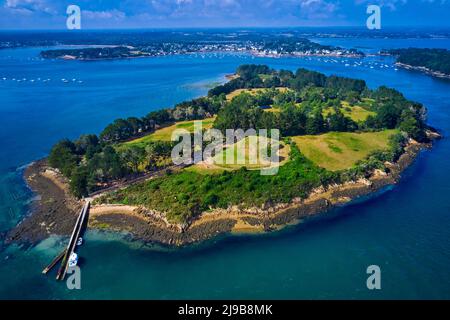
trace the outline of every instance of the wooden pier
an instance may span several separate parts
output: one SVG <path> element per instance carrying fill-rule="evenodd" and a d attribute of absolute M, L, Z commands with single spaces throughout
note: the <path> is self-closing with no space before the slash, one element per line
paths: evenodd
<path fill-rule="evenodd" d="M 64 280 L 65 276 L 67 272 L 68 268 L 69 259 L 75 249 L 79 236 L 90 207 L 90 203 L 88 200 L 83 207 L 77 220 L 74 229 L 70 238 L 69 243 L 64 256 L 63 256 L 61 265 L 58 271 L 56 278 L 58 280 Z"/>
<path fill-rule="evenodd" d="M 67 249 L 65 249 L 47 266 L 42 272 L 43 274 L 47 274 L 50 270 L 54 268 L 54 267 L 65 255 Z"/>
<path fill-rule="evenodd" d="M 79 215 L 77 218 L 76 223 L 72 232 L 67 248 L 54 259 L 42 272 L 43 274 L 47 274 L 58 262 L 62 260 L 61 264 L 56 277 L 57 280 L 64 280 L 66 274 L 68 269 L 69 260 L 76 247 L 78 240 L 84 225 L 85 220 L 88 215 L 91 202 L 87 201 L 81 210 Z"/>

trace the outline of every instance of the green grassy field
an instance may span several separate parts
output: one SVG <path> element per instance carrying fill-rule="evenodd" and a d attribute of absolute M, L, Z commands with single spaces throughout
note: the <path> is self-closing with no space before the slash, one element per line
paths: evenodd
<path fill-rule="evenodd" d="M 370 115 L 374 116 L 377 114 L 376 113 L 368 110 L 360 106 L 350 106 L 349 102 L 344 101 L 341 103 L 342 107 L 340 109 L 343 114 L 347 117 L 351 118 L 353 121 L 358 122 L 362 122 L 366 120 Z M 326 116 L 331 113 L 334 113 L 334 110 L 332 108 L 328 108 L 323 111 L 323 115 Z"/>
<path fill-rule="evenodd" d="M 396 133 L 396 130 L 386 130 L 379 132 L 357 133 L 338 133 L 334 132 L 316 136 L 303 136 L 293 137 L 293 139 L 300 150 L 305 156 L 319 166 L 332 171 L 347 169 L 353 167 L 357 162 L 366 158 L 371 153 L 377 150 L 388 150 L 389 137 Z"/>
<path fill-rule="evenodd" d="M 171 126 L 165 127 L 158 130 L 153 133 L 140 138 L 126 142 L 121 145 L 125 146 L 129 146 L 133 145 L 144 146 L 149 142 L 154 141 L 171 141 L 172 134 L 175 130 L 180 129 L 184 129 L 190 132 L 194 131 L 194 121 L 182 121 L 184 122 L 179 122 Z M 202 122 L 203 129 L 210 129 L 214 122 L 215 118 L 207 118 L 209 119 L 198 120 Z"/>
<path fill-rule="evenodd" d="M 226 169 L 230 169 L 234 170 L 239 169 L 244 166 L 249 169 L 261 169 L 270 166 L 270 162 L 265 159 L 260 159 L 258 154 L 263 145 L 271 143 L 262 137 L 260 137 L 253 140 L 248 137 L 227 148 L 214 157 L 214 163 L 218 166 Z M 258 140 L 258 146 L 252 147 L 249 145 L 254 143 Z M 272 140 L 272 143 L 278 143 L 280 142 Z M 286 150 L 280 149 L 284 154 Z M 283 158 L 288 157 L 285 153 Z M 266 154 L 265 150 L 261 150 Z"/>
<path fill-rule="evenodd" d="M 266 88 L 258 88 L 254 89 L 238 89 L 226 95 L 226 99 L 229 101 L 230 101 L 235 97 L 244 92 L 254 95 L 258 93 L 258 92 L 262 92 L 268 90 L 270 90 Z M 281 92 L 285 92 L 289 90 L 291 90 L 285 87 L 278 87 L 277 90 Z"/>
<path fill-rule="evenodd" d="M 281 111 L 281 109 L 277 107 L 273 107 L 269 109 L 265 109 L 262 111 L 266 112 L 273 113 L 280 113 Z"/>
<path fill-rule="evenodd" d="M 259 150 L 269 143 L 262 140 L 263 136 L 255 139 L 262 139 L 258 141 L 258 147 L 250 147 L 250 143 L 255 142 L 248 137 L 240 141 L 225 149 L 221 152 L 214 156 L 211 162 L 206 162 L 200 163 L 186 169 L 195 172 L 205 174 L 214 174 L 222 172 L 225 170 L 230 171 L 237 170 L 243 167 L 245 167 L 250 170 L 258 170 L 270 167 L 272 165 L 268 159 L 259 159 Z M 280 163 L 278 165 L 284 165 L 289 159 L 290 147 L 282 142 L 280 145 L 278 154 Z M 262 150 L 265 155 L 266 151 Z M 271 143 L 279 143 L 278 141 Z"/>

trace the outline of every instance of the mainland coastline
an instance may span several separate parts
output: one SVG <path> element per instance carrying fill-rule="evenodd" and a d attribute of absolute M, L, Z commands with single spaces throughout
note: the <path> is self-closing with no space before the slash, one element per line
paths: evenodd
<path fill-rule="evenodd" d="M 444 72 L 434 70 L 423 66 L 415 66 L 398 62 L 395 65 L 398 67 L 408 70 L 411 70 L 420 72 L 429 75 L 433 77 L 446 79 L 450 79 L 450 74 L 442 73 Z"/>
<path fill-rule="evenodd" d="M 404 69 L 416 71 L 438 78 L 450 79 L 450 51 L 445 49 L 431 49 L 409 48 L 407 49 L 396 49 L 385 51 L 381 51 L 380 55 L 394 56 L 396 59 L 396 66 Z"/>

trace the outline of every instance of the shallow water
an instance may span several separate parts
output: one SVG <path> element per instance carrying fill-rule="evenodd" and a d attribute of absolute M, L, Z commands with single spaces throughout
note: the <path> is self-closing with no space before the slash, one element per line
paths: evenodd
<path fill-rule="evenodd" d="M 153 298 L 158 299 L 189 298 L 450 298 L 450 199 L 449 195 L 450 163 L 450 144 L 448 138 L 436 143 L 433 150 L 423 152 L 414 164 L 406 171 L 400 184 L 362 202 L 339 208 L 284 231 L 270 235 L 227 237 L 213 240 L 199 246 L 170 251 L 145 247 L 136 242 L 128 243 L 120 235 L 88 231 L 85 243 L 80 250 L 82 274 L 82 291 L 68 291 L 64 283 L 56 283 L 53 275 L 45 277 L 39 272 L 64 246 L 64 239 L 50 238 L 31 250 L 11 246 L 0 250 L 0 298 L 76 299 L 81 298 Z M 150 111 L 205 94 L 209 84 L 224 80 L 224 75 L 233 72 L 238 65 L 245 63 L 264 63 L 274 67 L 294 70 L 303 67 L 323 72 L 365 79 L 371 88 L 384 84 L 399 89 L 409 98 L 425 104 L 429 109 L 429 122 L 447 134 L 450 130 L 450 81 L 437 79 L 419 73 L 402 70 L 395 71 L 390 58 L 340 59 L 316 58 L 254 58 L 244 55 L 210 54 L 100 62 L 44 61 L 36 58 L 40 48 L 0 51 L 0 138 L 3 148 L 0 159 L 0 231 L 7 230 L 22 218 L 33 195 L 23 183 L 19 167 L 46 155 L 53 143 L 64 137 L 74 138 L 83 133 L 97 133 L 116 117 L 141 116 Z M 380 265 L 382 272 L 382 290 L 375 292 L 366 289 L 366 267 L 373 264 Z M 371 48 L 383 48 L 386 44 L 381 40 L 371 40 Z M 62 78 L 71 80 L 66 84 Z"/>

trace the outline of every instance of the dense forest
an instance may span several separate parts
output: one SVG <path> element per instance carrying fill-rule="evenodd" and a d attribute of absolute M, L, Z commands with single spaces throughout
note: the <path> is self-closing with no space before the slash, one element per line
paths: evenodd
<path fill-rule="evenodd" d="M 53 147 L 48 158 L 49 163 L 52 167 L 57 168 L 70 180 L 71 191 L 79 198 L 106 186 L 112 181 L 126 177 L 142 174 L 170 164 L 170 153 L 174 143 L 163 141 L 150 141 L 144 145 L 134 145 L 124 148 L 124 142 L 153 133 L 159 128 L 167 126 L 179 121 L 203 119 L 216 116 L 213 126 L 221 130 L 238 128 L 247 129 L 280 129 L 283 139 L 288 139 L 292 136 L 321 134 L 328 132 L 366 132 L 388 129 L 397 129 L 402 133 L 392 139 L 390 153 L 376 153 L 364 164 L 337 176 L 341 179 L 360 175 L 378 166 L 384 161 L 393 161 L 399 156 L 406 138 L 410 137 L 420 141 L 426 141 L 425 129 L 426 109 L 420 104 L 409 101 L 398 91 L 386 87 L 370 90 L 364 81 L 335 76 L 327 76 L 317 72 L 299 69 L 295 73 L 287 70 L 274 70 L 262 65 L 242 65 L 237 70 L 235 79 L 210 90 L 207 96 L 177 104 L 172 108 L 152 112 L 141 118 L 118 119 L 108 126 L 98 135 L 84 135 L 74 141 L 62 140 Z M 365 119 L 358 122 L 345 114 L 355 104 L 371 114 Z M 268 88 L 253 94 L 243 92 L 231 99 L 227 99 L 227 95 L 238 89 L 250 88 Z M 336 174 L 322 175 L 327 170 L 317 169 L 325 180 L 336 180 Z M 269 106 L 277 112 L 266 112 L 262 106 Z M 249 175 L 253 177 L 253 173 L 244 173 L 239 171 L 233 175 Z M 305 161 L 303 156 L 298 155 L 296 161 Z"/>
<path fill-rule="evenodd" d="M 397 62 L 415 67 L 424 67 L 434 71 L 443 73 L 450 76 L 450 51 L 445 49 L 429 49 L 411 48 L 406 49 L 400 49 L 390 50 L 389 53 L 397 56 Z"/>

